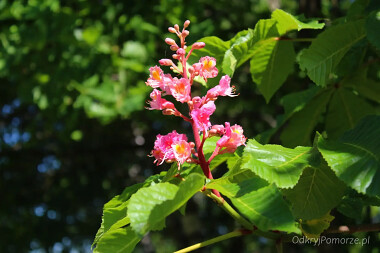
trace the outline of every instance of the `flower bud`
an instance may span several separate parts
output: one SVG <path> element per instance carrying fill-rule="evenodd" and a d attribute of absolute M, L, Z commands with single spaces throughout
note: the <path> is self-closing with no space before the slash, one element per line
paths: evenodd
<path fill-rule="evenodd" d="M 171 45 L 170 48 L 172 51 L 176 51 L 180 48 L 176 45 Z"/>
<path fill-rule="evenodd" d="M 176 51 L 177 55 L 185 55 L 186 51 L 182 48 L 180 48 Z"/>
<path fill-rule="evenodd" d="M 181 57 L 179 55 L 175 54 L 173 54 L 172 57 L 173 59 L 177 59 L 177 60 Z"/>
<path fill-rule="evenodd" d="M 194 73 L 194 69 L 191 65 L 188 69 L 189 73 L 192 74 Z"/>
<path fill-rule="evenodd" d="M 176 43 L 173 39 L 169 38 L 166 38 L 165 41 L 168 45 L 176 45 Z"/>
<path fill-rule="evenodd" d="M 168 30 L 170 33 L 176 33 L 176 31 L 173 27 L 169 27 Z"/>
<path fill-rule="evenodd" d="M 178 24 L 175 24 L 174 27 L 176 31 L 179 31 L 179 27 Z"/>
<path fill-rule="evenodd" d="M 176 112 L 172 109 L 164 109 L 162 112 L 163 115 L 174 115 L 175 113 Z"/>
<path fill-rule="evenodd" d="M 186 20 L 184 23 L 184 28 L 188 27 L 190 23 L 190 20 Z"/>
<path fill-rule="evenodd" d="M 173 63 L 172 60 L 168 59 L 161 59 L 160 61 L 159 59 L 159 64 L 165 66 L 172 66 Z"/>
<path fill-rule="evenodd" d="M 208 132 L 212 135 L 219 135 L 219 136 L 224 134 L 225 130 L 225 129 L 223 125 L 214 125 L 210 128 L 212 129 Z"/>
<path fill-rule="evenodd" d="M 189 35 L 189 31 L 188 30 L 184 30 L 182 33 L 182 36 L 185 37 Z"/>
<path fill-rule="evenodd" d="M 192 45 L 192 49 L 201 49 L 205 47 L 205 43 L 203 42 L 197 42 Z"/>

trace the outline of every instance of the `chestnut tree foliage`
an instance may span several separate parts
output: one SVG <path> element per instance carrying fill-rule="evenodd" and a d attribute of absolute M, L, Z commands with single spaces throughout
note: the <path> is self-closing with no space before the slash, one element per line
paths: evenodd
<path fill-rule="evenodd" d="M 256 138 L 248 137 L 247 144 L 220 154 L 221 141 L 228 133 L 228 128 L 218 134 L 219 128 L 209 125 L 204 129 L 196 127 L 197 115 L 192 114 L 193 104 L 199 103 L 206 107 L 210 95 L 195 100 L 188 97 L 176 100 L 182 103 L 188 102 L 191 118 L 187 118 L 176 110 L 173 103 L 163 100 L 158 107 L 157 96 L 152 96 L 151 108 L 161 110 L 167 115 L 180 116 L 194 127 L 195 148 L 186 142 L 187 159 L 178 159 L 176 149 L 179 144 L 172 144 L 174 155 L 167 162 L 174 162 L 170 169 L 150 177 L 143 183 L 127 187 L 122 194 L 115 197 L 104 206 L 102 223 L 94 242 L 94 252 L 132 252 L 136 244 L 150 231 L 163 230 L 167 216 L 178 210 L 185 214 L 187 201 L 195 194 L 202 193 L 214 200 L 226 213 L 236 220 L 241 235 L 251 233 L 276 240 L 284 240 L 295 235 L 303 235 L 316 240 L 329 226 L 334 217 L 330 212 L 334 209 L 345 216 L 354 218 L 364 206 L 380 204 L 380 116 L 378 115 L 380 98 L 378 60 L 380 48 L 378 33 L 380 26 L 380 12 L 374 1 L 359 1 L 354 3 L 346 16 L 327 24 L 314 20 L 297 17 L 278 9 L 271 14 L 271 18 L 258 20 L 254 28 L 241 31 L 228 41 L 215 37 L 205 37 L 195 44 L 198 50 L 188 47 L 188 57 L 190 64 L 186 64 L 184 47 L 179 47 L 171 40 L 166 40 L 177 53 L 173 58 L 179 61 L 180 69 L 169 59 L 160 60 L 161 65 L 171 66 L 186 78 L 190 74 L 193 87 L 193 74 L 202 76 L 202 69 L 197 72 L 198 64 L 202 64 L 203 69 L 214 65 L 208 62 L 207 56 L 212 56 L 220 70 L 212 77 L 225 75 L 234 76 L 235 71 L 249 61 L 250 75 L 268 104 L 292 72 L 301 72 L 311 83 L 309 88 L 283 96 L 284 115 L 279 115 L 276 127 L 259 134 Z M 152 152 L 161 165 L 169 154 L 167 148 L 156 147 Z M 229 170 L 219 178 L 213 178 L 205 166 L 214 171 L 224 162 Z M 198 83 L 214 90 L 222 84 L 223 77 L 218 85 L 204 76 Z M 300 32 L 307 29 L 317 30 L 317 36 L 310 38 L 299 37 Z M 272 136 L 279 132 L 283 145 L 267 144 Z M 169 84 L 178 87 L 180 81 L 167 80 Z M 169 93 L 178 98 L 177 90 L 170 89 Z M 147 84 L 153 87 L 149 82 L 155 76 L 152 70 Z M 203 134 L 201 144 L 197 140 L 199 131 Z M 182 30 L 181 43 L 187 35 Z M 215 109 L 205 116 L 207 121 Z M 323 125 L 322 130 L 315 131 L 318 125 Z M 171 27 L 173 33 L 180 31 Z M 297 43 L 303 43 L 300 49 Z"/>

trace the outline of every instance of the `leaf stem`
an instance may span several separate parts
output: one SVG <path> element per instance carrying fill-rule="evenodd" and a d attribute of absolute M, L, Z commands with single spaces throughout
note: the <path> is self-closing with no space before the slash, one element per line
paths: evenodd
<path fill-rule="evenodd" d="M 263 231 L 259 229 L 250 222 L 243 217 L 236 211 L 223 199 L 217 197 L 216 195 L 209 191 L 205 191 L 204 193 L 209 197 L 213 199 L 216 203 L 220 205 L 222 209 L 223 209 L 233 218 L 246 229 L 251 230 L 252 234 L 270 239 L 276 240 L 280 238 L 284 237 L 284 234 L 278 232 L 264 231 Z"/>
<path fill-rule="evenodd" d="M 207 196 L 208 196 L 211 198 L 219 205 L 233 218 L 240 224 L 245 228 L 249 230 L 254 230 L 254 225 L 252 224 L 244 218 L 237 212 L 223 199 L 221 199 L 214 194 L 210 192 L 205 192 Z"/>
<path fill-rule="evenodd" d="M 214 238 L 200 243 L 198 243 L 188 247 L 175 252 L 173 253 L 183 253 L 192 251 L 209 245 L 217 243 L 221 241 L 229 239 L 234 237 L 238 237 L 247 234 L 249 234 L 249 230 L 248 232 L 245 230 L 237 230 L 232 232 L 231 232 Z"/>

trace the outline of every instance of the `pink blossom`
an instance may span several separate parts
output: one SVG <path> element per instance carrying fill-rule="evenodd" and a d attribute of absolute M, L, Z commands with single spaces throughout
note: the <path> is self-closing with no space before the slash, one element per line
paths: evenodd
<path fill-rule="evenodd" d="M 234 126 L 230 127 L 230 123 L 226 122 L 225 125 L 225 132 L 223 136 L 217 142 L 217 146 L 224 149 L 219 152 L 219 154 L 226 153 L 234 153 L 238 146 L 245 145 L 246 139 L 244 135 L 243 134 L 243 130 L 241 126 L 235 124 Z"/>
<path fill-rule="evenodd" d="M 158 88 L 162 85 L 163 77 L 163 72 L 161 68 L 157 66 L 155 66 L 150 68 L 149 69 L 150 73 L 150 77 L 148 79 L 146 83 L 147 85 L 152 87 L 153 88 Z"/>
<path fill-rule="evenodd" d="M 207 78 L 213 78 L 217 76 L 218 74 L 218 70 L 216 67 L 216 59 L 212 57 L 207 56 L 200 58 L 199 64 L 200 62 L 201 66 L 198 65 L 195 67 L 199 69 L 199 75 L 203 77 L 203 78 L 207 80 Z"/>
<path fill-rule="evenodd" d="M 230 83 L 231 79 L 228 75 L 224 75 L 220 80 L 219 84 L 216 86 L 210 89 L 207 93 L 207 97 L 211 99 L 214 99 L 218 97 L 219 96 L 231 96 L 229 97 L 238 96 L 233 93 L 234 91 L 234 87 L 230 87 Z"/>
<path fill-rule="evenodd" d="M 206 131 L 211 125 L 210 121 L 210 117 L 214 112 L 216 108 L 214 103 L 213 101 L 209 101 L 201 107 L 199 108 L 194 108 L 191 112 L 191 116 L 195 124 L 198 129 L 198 131 Z"/>
<path fill-rule="evenodd" d="M 191 157 L 191 149 L 192 149 L 190 145 L 187 141 L 183 140 L 180 141 L 172 145 L 173 152 L 176 159 L 180 164 L 183 164 L 187 159 Z"/>
<path fill-rule="evenodd" d="M 161 97 L 161 91 L 155 89 L 151 92 L 150 96 L 152 100 L 148 102 L 150 106 L 150 107 L 146 109 L 153 110 L 158 110 L 169 109 L 173 109 L 174 111 L 175 107 L 174 104 Z"/>
<path fill-rule="evenodd" d="M 186 135 L 182 134 L 179 134 L 174 130 L 166 135 L 158 135 L 154 144 L 154 148 L 151 152 L 152 156 L 156 158 L 155 162 L 159 165 L 163 163 L 166 160 L 177 160 L 177 156 L 180 162 L 184 161 L 190 157 L 185 157 L 187 153 L 188 146 L 184 142 L 188 144 Z M 190 155 L 191 153 L 191 147 L 190 149 Z M 179 145 L 178 147 L 175 145 Z"/>
<path fill-rule="evenodd" d="M 178 101 L 182 103 L 187 102 L 191 100 L 190 94 L 191 90 L 191 85 L 188 79 L 182 78 L 180 79 L 174 78 L 172 82 L 170 83 L 169 84 L 170 91 L 172 96 Z"/>

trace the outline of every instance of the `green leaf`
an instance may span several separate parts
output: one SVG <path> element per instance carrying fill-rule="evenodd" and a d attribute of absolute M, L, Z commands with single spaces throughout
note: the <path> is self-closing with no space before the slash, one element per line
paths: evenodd
<path fill-rule="evenodd" d="M 325 112 L 327 104 L 330 99 L 332 93 L 332 89 L 328 89 L 322 91 L 315 96 L 302 110 L 295 113 L 289 120 L 287 125 L 284 129 L 280 137 L 283 145 L 290 147 L 294 147 L 299 145 L 306 146 L 311 145 L 311 135 L 320 118 L 321 115 Z"/>
<path fill-rule="evenodd" d="M 317 85 L 324 86 L 328 83 L 336 67 L 349 49 L 359 41 L 363 39 L 366 35 L 364 27 L 364 23 L 363 19 L 358 21 L 345 23 L 334 26 L 321 33 L 312 43 L 309 49 L 304 50 L 300 58 L 300 65 L 302 69 L 306 69 L 308 75 Z"/>
<path fill-rule="evenodd" d="M 215 180 L 207 185 L 207 188 L 217 190 L 230 199 L 235 207 L 250 221 L 261 230 L 277 230 L 289 232 L 298 232 L 295 222 L 288 205 L 283 198 L 280 192 L 274 184 L 269 185 L 266 181 L 256 176 L 248 170 L 244 170 L 239 173 Z"/>
<path fill-rule="evenodd" d="M 359 94 L 360 95 L 365 97 L 378 103 L 380 103 L 380 83 L 375 81 L 368 78 L 367 77 L 368 68 L 363 68 L 365 69 L 360 69 L 353 74 L 346 78 L 342 81 L 342 86 L 346 87 L 350 87 L 356 90 Z"/>
<path fill-rule="evenodd" d="M 164 226 L 165 218 L 185 204 L 195 193 L 202 189 L 204 182 L 204 177 L 196 173 L 192 173 L 180 184 L 177 186 L 166 182 L 153 185 L 149 187 L 140 189 L 130 199 L 127 212 L 131 222 L 131 226 L 136 233 L 140 235 L 143 235 L 151 230 L 161 230 Z"/>
<path fill-rule="evenodd" d="M 321 163 L 318 167 L 309 167 L 305 169 L 299 181 L 293 189 L 283 190 L 284 193 L 287 198 L 292 204 L 293 214 L 298 218 L 305 220 L 310 220 L 322 217 L 324 215 L 337 205 L 343 196 L 346 188 L 345 184 L 338 179 L 334 173 L 325 163 Z"/>
<path fill-rule="evenodd" d="M 103 213 L 101 226 L 98 231 L 96 235 L 93 244 L 94 246 L 99 240 L 107 231 L 111 229 L 111 227 L 115 228 L 115 224 L 122 219 L 126 218 L 128 201 L 132 194 L 133 194 L 139 189 L 144 186 L 144 183 L 139 183 L 141 184 L 136 184 L 126 188 L 121 195 L 117 195 L 104 205 L 103 209 Z M 124 222 L 120 227 L 126 225 Z M 147 184 L 150 182 L 146 182 L 145 184 Z"/>
<path fill-rule="evenodd" d="M 199 50 L 195 50 L 190 57 L 190 62 L 193 63 L 198 62 L 200 57 L 207 56 L 211 56 L 215 58 L 216 58 L 217 64 L 218 64 L 222 63 L 225 52 L 229 49 L 230 45 L 230 41 L 224 41 L 219 38 L 214 36 L 209 36 L 211 37 L 205 37 L 198 41 L 204 42 L 206 45 L 203 49 Z"/>
<path fill-rule="evenodd" d="M 323 23 L 319 23 L 318 20 L 314 20 L 308 23 L 304 23 L 300 21 L 290 14 L 282 10 L 278 9 L 272 13 L 271 17 L 277 21 L 277 29 L 280 35 L 283 35 L 290 31 L 294 30 L 298 30 L 299 31 L 303 29 L 321 29 L 325 26 L 324 25 Z"/>
<path fill-rule="evenodd" d="M 307 238 L 312 239 L 317 239 L 323 231 L 329 228 L 331 222 L 334 218 L 334 216 L 333 216 L 328 213 L 321 218 L 304 221 L 300 222 L 302 232 Z"/>
<path fill-rule="evenodd" d="M 326 140 L 320 136 L 318 140 L 318 147 L 322 155 L 329 165 L 339 178 L 352 188 L 362 193 L 374 196 L 380 196 L 380 116 L 367 116 L 360 121 L 355 128 L 347 132 L 337 141 Z"/>
<path fill-rule="evenodd" d="M 380 23 L 380 10 L 379 10 L 372 12 L 368 17 L 365 26 L 367 34 L 367 38 L 370 43 L 375 46 L 378 51 L 380 51 L 380 35 L 379 31 Z"/>
<path fill-rule="evenodd" d="M 243 158 L 245 158 L 245 162 L 242 166 L 242 168 L 249 169 L 262 178 L 266 180 L 270 183 L 274 183 L 281 188 L 286 188 L 293 187 L 298 181 L 302 173 L 303 169 L 309 166 L 309 160 L 312 156 L 310 147 L 298 147 L 294 149 L 285 148 L 279 145 L 262 145 L 253 139 L 251 139 L 245 148 Z"/>
<path fill-rule="evenodd" d="M 137 244 L 142 238 L 134 232 L 130 226 L 126 228 L 121 228 L 113 230 L 106 234 L 101 238 L 97 244 L 96 248 L 94 249 L 94 253 L 106 253 L 110 252 L 117 253 L 127 253 L 132 252 Z"/>
<path fill-rule="evenodd" d="M 231 42 L 230 48 L 226 51 L 224 55 L 222 68 L 224 73 L 232 76 L 236 68 L 240 66 L 254 55 L 258 50 L 258 48 L 255 48 L 257 42 L 262 41 L 269 38 L 278 36 L 278 34 L 275 26 L 276 22 L 273 20 L 268 19 L 264 20 L 260 20 L 255 26 L 254 30 L 250 29 L 243 33 L 241 31 L 238 35 L 233 38 L 234 42 Z M 268 41 L 274 41 L 273 38 Z"/>
<path fill-rule="evenodd" d="M 351 191 L 348 196 L 344 196 L 344 197 L 337 208 L 338 211 L 346 216 L 357 220 L 361 220 L 363 216 L 363 212 L 365 207 L 370 206 L 380 206 L 380 197 L 376 197 L 374 196 L 372 197 L 357 193 L 356 191 L 352 190 Z"/>
<path fill-rule="evenodd" d="M 288 41 L 281 41 L 272 40 L 274 41 L 265 42 L 251 59 L 250 65 L 250 69 L 253 81 L 257 83 L 258 88 L 265 98 L 267 103 L 273 95 L 281 86 L 285 81 L 287 77 L 293 70 L 293 66 L 295 59 L 295 53 L 294 48 L 292 42 Z"/>
<path fill-rule="evenodd" d="M 309 89 L 298 92 L 293 93 L 286 95 L 282 98 L 282 104 L 284 108 L 285 114 L 284 112 L 285 118 L 286 119 L 287 119 L 295 113 L 303 109 L 312 98 L 321 90 L 319 87 L 313 86 L 309 88 Z"/>
<path fill-rule="evenodd" d="M 331 99 L 328 107 L 328 111 L 326 117 L 326 130 L 329 138 L 335 139 L 341 136 L 345 131 L 353 128 L 360 119 L 367 115 L 374 113 L 375 111 L 373 107 L 363 99 L 356 95 L 351 91 L 344 88 L 337 88 L 334 93 Z"/>

